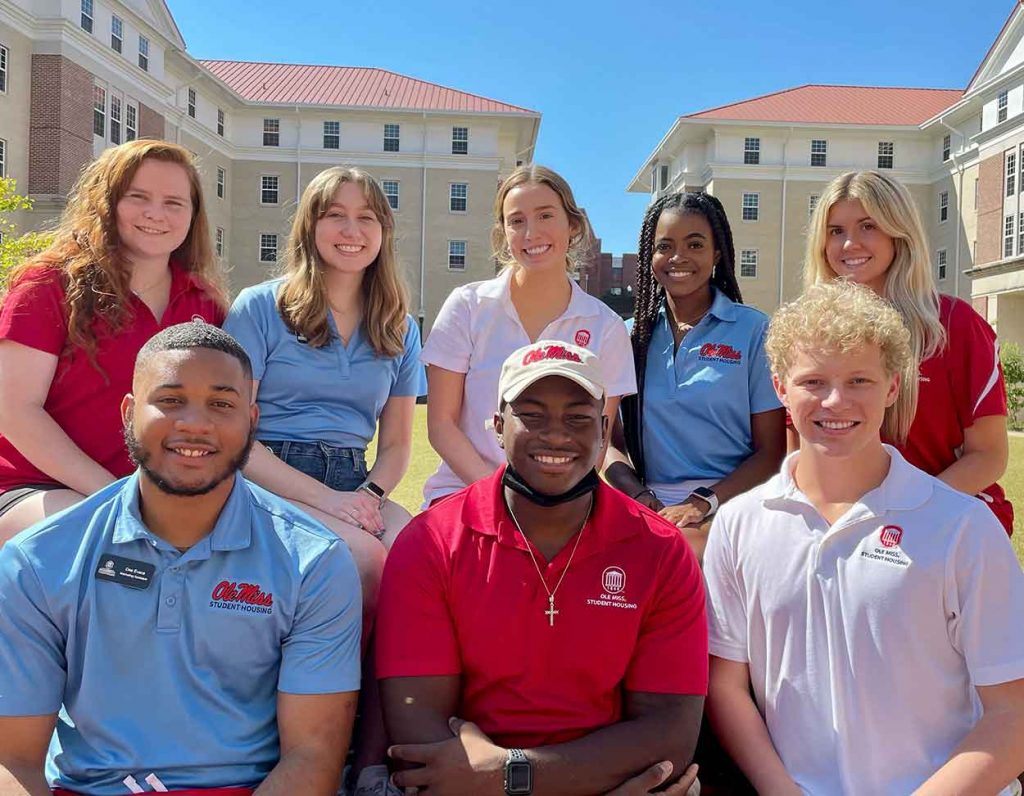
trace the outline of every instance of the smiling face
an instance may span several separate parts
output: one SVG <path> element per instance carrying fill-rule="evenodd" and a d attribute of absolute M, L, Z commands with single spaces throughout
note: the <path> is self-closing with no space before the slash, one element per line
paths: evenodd
<path fill-rule="evenodd" d="M 527 387 L 516 399 L 505 405 L 500 414 L 495 416 L 495 428 L 509 463 L 524 481 L 540 493 L 551 495 L 563 494 L 580 482 L 596 465 L 605 437 L 607 420 L 602 414 L 603 402 L 569 379 L 558 376 L 547 376 Z"/>
<path fill-rule="evenodd" d="M 829 209 L 826 228 L 825 258 L 836 275 L 866 285 L 880 295 L 884 295 L 886 274 L 895 256 L 894 239 L 882 230 L 857 199 L 846 199 L 837 202 Z"/>
<path fill-rule="evenodd" d="M 879 434 L 887 407 L 892 406 L 899 393 L 899 375 L 886 372 L 881 350 L 877 344 L 864 344 L 846 353 L 802 348 L 797 349 L 784 379 L 773 377 L 778 395 L 790 413 L 795 428 L 801 439 L 801 451 L 812 448 L 814 453 L 831 457 L 855 457 L 867 448 L 881 446 Z"/>
<path fill-rule="evenodd" d="M 345 181 L 336 191 L 324 215 L 316 221 L 314 236 L 316 248 L 320 261 L 325 268 L 345 273 L 358 273 L 363 271 L 376 260 L 382 245 L 383 230 L 381 222 L 368 203 L 362 188 L 357 182 Z"/>
<path fill-rule="evenodd" d="M 525 183 L 508 191 L 502 206 L 505 238 L 512 256 L 518 265 L 530 269 L 541 269 L 554 268 L 565 270 L 571 237 L 577 232 L 571 224 L 563 204 L 557 192 L 544 183 Z"/>
<path fill-rule="evenodd" d="M 710 289 L 708 285 L 720 253 L 714 248 L 713 232 L 707 220 L 699 213 L 665 210 L 660 215 L 656 228 L 651 267 L 655 278 L 671 298 L 676 299 Z"/>
<path fill-rule="evenodd" d="M 143 161 L 136 171 L 126 191 L 116 205 L 116 223 L 120 246 L 129 262 L 169 257 L 184 241 L 192 224 L 193 212 L 190 181 L 186 170 L 179 164 L 150 158 Z"/>
<path fill-rule="evenodd" d="M 258 411 L 250 399 L 251 384 L 238 360 L 223 352 L 206 348 L 171 350 L 154 354 L 136 370 L 132 395 L 127 396 L 122 406 L 126 441 L 132 459 L 161 491 L 171 495 L 194 496 L 206 494 L 220 487 L 230 492 L 233 474 L 245 465 L 253 440 Z"/>

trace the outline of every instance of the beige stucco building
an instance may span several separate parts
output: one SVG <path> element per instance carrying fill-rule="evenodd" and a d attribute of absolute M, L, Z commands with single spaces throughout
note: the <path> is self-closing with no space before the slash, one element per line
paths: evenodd
<path fill-rule="evenodd" d="M 191 57 L 164 0 L 0 0 L 0 176 L 14 177 L 36 206 L 15 219 L 23 229 L 40 228 L 57 216 L 82 166 L 106 147 L 138 137 L 160 137 L 183 144 L 199 157 L 214 247 L 229 271 L 233 290 L 265 279 L 274 271 L 301 190 L 318 171 L 337 164 L 363 166 L 380 180 L 396 212 L 399 255 L 412 295 L 412 309 L 427 329 L 451 288 L 495 273 L 488 239 L 495 185 L 519 163 L 531 161 L 541 118 L 537 112 L 378 69 L 195 60 Z"/>

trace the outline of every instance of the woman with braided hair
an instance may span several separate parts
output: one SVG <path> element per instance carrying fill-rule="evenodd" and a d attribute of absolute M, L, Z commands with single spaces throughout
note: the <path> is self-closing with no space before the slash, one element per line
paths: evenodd
<path fill-rule="evenodd" d="M 777 471 L 785 451 L 784 412 L 774 392 L 763 346 L 768 320 L 759 310 L 743 305 L 734 265 L 734 245 L 728 220 L 720 200 L 704 192 L 668 194 L 652 204 L 645 215 L 640 235 L 634 317 L 630 329 L 638 388 L 637 394 L 622 401 L 621 423 L 614 434 L 606 476 L 612 484 L 675 523 L 702 557 L 711 517 L 720 504 L 766 480 Z"/>

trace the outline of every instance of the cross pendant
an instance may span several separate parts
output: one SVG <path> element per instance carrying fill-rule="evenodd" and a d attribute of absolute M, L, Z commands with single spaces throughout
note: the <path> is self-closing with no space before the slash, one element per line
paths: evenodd
<path fill-rule="evenodd" d="M 544 611 L 544 614 L 549 617 L 549 626 L 553 627 L 555 615 L 560 613 L 554 606 L 554 595 L 549 595 L 549 606 L 548 610 Z"/>

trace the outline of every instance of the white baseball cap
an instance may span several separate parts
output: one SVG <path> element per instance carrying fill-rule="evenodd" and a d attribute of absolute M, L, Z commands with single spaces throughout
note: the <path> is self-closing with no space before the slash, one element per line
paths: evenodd
<path fill-rule="evenodd" d="M 499 381 L 499 401 L 512 402 L 528 387 L 540 379 L 550 376 L 559 376 L 569 379 L 582 387 L 595 399 L 601 399 L 605 392 L 603 375 L 598 358 L 589 350 L 557 340 L 541 340 L 513 352 L 504 362 Z"/>

